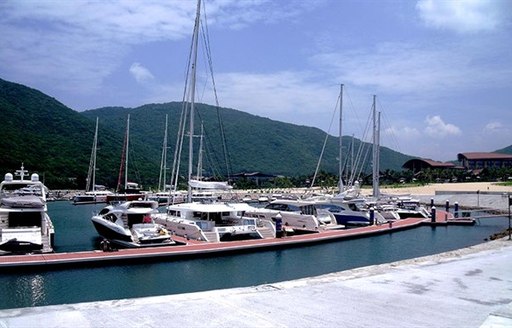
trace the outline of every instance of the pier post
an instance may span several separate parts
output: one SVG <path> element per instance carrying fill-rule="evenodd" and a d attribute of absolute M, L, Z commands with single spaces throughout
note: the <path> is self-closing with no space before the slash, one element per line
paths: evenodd
<path fill-rule="evenodd" d="M 274 219 L 275 220 L 276 232 L 276 236 L 277 238 L 281 238 L 283 234 L 282 227 L 282 216 L 279 212 Z"/>
<path fill-rule="evenodd" d="M 432 209 L 434 206 L 434 200 L 432 197 L 430 200 L 430 208 Z"/>
<path fill-rule="evenodd" d="M 449 212 L 449 200 L 446 200 L 445 207 L 446 212 Z"/>
<path fill-rule="evenodd" d="M 435 205 L 433 208 L 432 206 L 431 213 L 431 222 L 434 223 L 436 222 L 436 210 Z"/>
<path fill-rule="evenodd" d="M 454 217 L 457 218 L 458 218 L 459 214 L 458 212 L 459 210 L 459 206 L 458 202 L 455 202 L 454 207 Z"/>
<path fill-rule="evenodd" d="M 369 221 L 370 225 L 370 226 L 374 225 L 375 221 L 375 211 L 373 207 L 371 207 L 370 210 L 370 218 L 369 216 L 370 223 Z"/>

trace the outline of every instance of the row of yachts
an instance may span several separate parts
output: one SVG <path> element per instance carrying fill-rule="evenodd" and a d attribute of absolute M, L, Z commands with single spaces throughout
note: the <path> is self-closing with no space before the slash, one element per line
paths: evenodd
<path fill-rule="evenodd" d="M 125 199 L 105 205 L 99 212 L 92 215 L 91 221 L 97 232 L 110 247 L 112 243 L 119 247 L 151 247 L 183 244 L 183 240 L 190 240 L 213 243 L 249 239 L 264 239 L 277 238 L 294 234 L 319 233 L 323 231 L 384 223 L 402 218 L 418 216 L 427 218 L 429 214 L 416 200 L 406 198 L 389 200 L 385 202 L 371 202 L 362 198 L 348 200 L 333 196 L 318 196 L 305 199 L 275 199 L 265 204 L 239 201 L 224 201 L 212 198 L 174 204 L 169 200 L 167 206 L 161 206 L 158 201 L 140 193 L 137 199 Z M 36 174 L 32 174 L 30 179 L 24 179 L 26 172 L 23 168 L 15 173 L 21 179 L 14 179 L 13 174 L 8 173 L 0 184 L 0 253 L 5 254 L 47 253 L 53 251 L 55 230 L 47 209 L 47 189 Z"/>

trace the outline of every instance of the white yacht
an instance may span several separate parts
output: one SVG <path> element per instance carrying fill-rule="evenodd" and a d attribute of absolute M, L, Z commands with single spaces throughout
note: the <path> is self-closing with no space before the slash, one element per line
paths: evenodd
<path fill-rule="evenodd" d="M 114 194 L 111 191 L 107 190 L 92 190 L 94 191 L 89 191 L 75 195 L 72 200 L 74 205 L 84 204 L 107 203 L 107 196 L 112 195 Z"/>
<path fill-rule="evenodd" d="M 32 174 L 30 180 L 24 180 L 26 171 L 22 165 L 21 170 L 16 170 L 16 175 L 20 176 L 20 180 L 15 180 L 10 172 L 6 174 L 3 182 L 0 183 L 0 250 L 4 252 L 13 253 L 48 253 L 53 252 L 54 234 L 54 227 L 47 211 L 47 201 L 46 196 L 48 192 L 47 188 L 39 179 L 38 174 Z"/>
<path fill-rule="evenodd" d="M 93 215 L 91 219 L 99 235 L 112 242 L 125 247 L 134 247 L 163 246 L 175 244 L 168 232 L 163 226 L 154 222 L 151 215 L 158 213 L 158 203 L 155 201 L 147 201 L 138 200 L 134 201 L 128 201 L 115 205 L 109 205 L 102 209 L 97 215 Z"/>
<path fill-rule="evenodd" d="M 247 211 L 244 215 L 276 221 L 276 218 L 281 218 L 283 228 L 288 232 L 317 232 L 321 230 L 336 229 L 344 228 L 344 226 L 337 224 L 335 217 L 331 212 L 317 207 L 315 203 L 306 201 L 284 199 L 271 201 L 265 208 L 255 208 L 253 207 L 251 211 Z"/>
<path fill-rule="evenodd" d="M 201 203 L 195 202 L 170 205 L 167 209 L 167 213 L 153 215 L 155 222 L 162 224 L 173 234 L 190 239 L 211 242 L 215 242 L 248 239 L 252 239 L 275 238 L 276 234 L 275 226 L 272 221 L 264 218 L 250 217 L 246 214 L 255 209 L 246 203 Z"/>

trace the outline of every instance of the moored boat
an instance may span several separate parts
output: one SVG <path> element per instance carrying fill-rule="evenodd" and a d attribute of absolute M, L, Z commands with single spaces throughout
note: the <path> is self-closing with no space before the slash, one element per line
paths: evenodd
<path fill-rule="evenodd" d="M 110 191 L 106 190 L 92 190 L 94 191 L 89 191 L 75 195 L 72 200 L 74 205 L 84 204 L 107 203 L 107 197 L 112 195 L 114 194 Z"/>
<path fill-rule="evenodd" d="M 54 227 L 47 211 L 47 203 L 46 196 L 48 192 L 47 188 L 39 179 L 38 174 L 32 174 L 30 180 L 25 180 L 24 177 L 27 172 L 22 165 L 21 170 L 16 170 L 16 175 L 20 175 L 20 180 L 15 180 L 11 173 L 6 174 L 3 182 L 0 183 L 0 250 L 4 252 L 13 253 L 48 253 L 53 252 L 54 234 Z"/>
<path fill-rule="evenodd" d="M 334 216 L 331 212 L 317 207 L 315 203 L 306 201 L 285 199 L 274 200 L 263 208 L 257 208 L 253 207 L 251 211 L 245 211 L 246 216 L 263 218 L 275 221 L 279 217 L 282 221 L 283 228 L 289 232 L 297 233 L 312 232 L 318 232 L 322 230 L 340 229 L 345 227 L 337 223 Z"/>
<path fill-rule="evenodd" d="M 204 203 L 194 202 L 171 205 L 167 207 L 167 213 L 153 215 L 155 222 L 159 223 L 163 225 L 174 234 L 190 239 L 211 242 L 215 242 L 248 239 L 255 239 L 274 238 L 276 235 L 275 225 L 268 219 L 244 215 L 254 209 L 250 205 L 243 203 Z"/>
<path fill-rule="evenodd" d="M 169 246 L 175 244 L 167 230 L 161 225 L 154 222 L 150 214 L 158 214 L 158 203 L 154 201 L 137 201 L 128 201 L 115 205 L 109 205 L 102 209 L 97 215 L 93 215 L 91 220 L 99 235 L 112 242 L 125 247 Z"/>

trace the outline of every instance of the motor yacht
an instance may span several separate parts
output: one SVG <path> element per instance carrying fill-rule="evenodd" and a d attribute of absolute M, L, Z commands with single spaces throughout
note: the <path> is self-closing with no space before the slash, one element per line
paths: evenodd
<path fill-rule="evenodd" d="M 0 184 L 0 250 L 9 253 L 48 253 L 53 252 L 54 236 L 54 227 L 47 210 L 47 198 L 48 188 L 39 180 L 39 176 L 35 173 L 31 175 L 30 180 L 25 180 L 24 177 L 27 172 L 22 165 L 21 170 L 17 170 L 15 174 L 21 178 L 16 181 L 11 173 L 6 174 L 4 180 Z"/>

